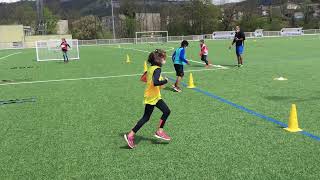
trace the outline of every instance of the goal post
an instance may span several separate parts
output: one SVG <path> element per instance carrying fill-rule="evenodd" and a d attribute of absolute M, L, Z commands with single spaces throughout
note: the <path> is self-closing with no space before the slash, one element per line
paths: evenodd
<path fill-rule="evenodd" d="M 256 29 L 254 33 L 254 37 L 263 37 L 264 36 L 263 32 L 265 31 L 262 29 Z"/>
<path fill-rule="evenodd" d="M 303 28 L 282 28 L 280 32 L 281 36 L 300 36 L 304 34 Z"/>
<path fill-rule="evenodd" d="M 37 61 L 50 61 L 57 60 L 55 61 L 64 60 L 61 48 L 61 40 L 48 40 L 46 41 L 36 41 L 36 51 Z M 71 60 L 76 60 L 80 59 L 79 51 L 79 47 L 78 40 L 76 39 L 70 39 L 65 41 L 71 46 L 68 49 L 68 59 Z"/>
<path fill-rule="evenodd" d="M 144 43 L 159 43 L 168 42 L 168 31 L 146 31 L 142 32 L 136 32 L 135 35 L 135 44 Z"/>
<path fill-rule="evenodd" d="M 234 39 L 235 35 L 235 31 L 215 31 L 217 32 L 213 32 L 212 35 L 212 39 L 216 40 L 227 39 Z"/>

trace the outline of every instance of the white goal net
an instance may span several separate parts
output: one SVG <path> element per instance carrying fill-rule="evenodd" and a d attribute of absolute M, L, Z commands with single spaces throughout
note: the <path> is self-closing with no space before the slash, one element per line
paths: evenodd
<path fill-rule="evenodd" d="M 64 60 L 62 50 L 61 44 L 61 40 L 49 40 L 47 41 L 37 41 L 36 44 L 36 49 L 37 61 L 43 61 L 60 60 Z M 71 40 L 66 40 L 69 45 L 67 54 L 69 60 L 75 60 L 80 59 L 79 55 L 79 51 L 78 40 L 73 39 Z"/>
<path fill-rule="evenodd" d="M 264 36 L 263 33 L 264 30 L 262 29 L 256 29 L 254 33 L 254 36 L 257 37 L 263 37 Z"/>
<path fill-rule="evenodd" d="M 216 40 L 221 39 L 233 39 L 235 36 L 235 31 L 216 31 L 218 32 L 213 32 L 212 37 L 212 38 Z"/>
<path fill-rule="evenodd" d="M 302 29 L 304 28 L 282 28 L 280 32 L 281 36 L 299 36 L 304 34 L 304 31 Z"/>
<path fill-rule="evenodd" d="M 135 42 L 136 44 L 143 43 L 161 43 L 168 42 L 168 31 L 148 31 L 144 32 L 136 32 Z"/>

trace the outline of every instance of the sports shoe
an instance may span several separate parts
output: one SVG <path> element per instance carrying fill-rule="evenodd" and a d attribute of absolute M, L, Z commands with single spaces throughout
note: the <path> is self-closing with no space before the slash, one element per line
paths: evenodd
<path fill-rule="evenodd" d="M 177 92 L 181 93 L 182 91 L 180 87 L 174 87 L 173 89 Z"/>
<path fill-rule="evenodd" d="M 170 138 L 163 130 L 162 132 L 158 131 L 157 131 L 154 136 L 159 139 L 165 140 L 166 141 L 170 141 L 171 140 L 171 136 Z"/>
<path fill-rule="evenodd" d="M 124 138 L 126 141 L 128 145 L 128 147 L 132 149 L 135 148 L 134 140 L 134 136 L 131 136 L 131 137 L 126 134 L 125 133 Z"/>

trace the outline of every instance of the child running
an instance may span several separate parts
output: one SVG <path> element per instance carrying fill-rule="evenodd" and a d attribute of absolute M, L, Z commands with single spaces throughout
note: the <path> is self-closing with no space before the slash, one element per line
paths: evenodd
<path fill-rule="evenodd" d="M 177 92 L 182 92 L 182 90 L 179 86 L 180 82 L 181 82 L 183 77 L 184 77 L 184 65 L 187 64 L 189 65 L 189 63 L 187 59 L 186 58 L 186 48 L 187 48 L 189 44 L 188 41 L 184 40 L 181 43 L 181 44 L 180 48 L 176 49 L 176 50 L 172 56 L 172 61 L 173 59 L 174 66 L 176 73 L 177 78 L 175 83 L 173 87 L 173 89 Z"/>
<path fill-rule="evenodd" d="M 201 58 L 201 60 L 205 62 L 206 64 L 207 69 L 209 67 L 209 63 L 207 59 L 208 57 L 208 49 L 206 45 L 205 44 L 204 40 L 200 40 L 200 54 L 199 54 Z"/>
<path fill-rule="evenodd" d="M 64 63 L 68 63 L 69 61 L 67 53 L 68 51 L 68 46 L 70 49 L 70 46 L 67 42 L 65 38 L 62 38 L 62 40 L 61 44 L 60 44 L 63 55 L 64 61 Z"/>
<path fill-rule="evenodd" d="M 135 148 L 134 137 L 135 135 L 144 124 L 149 121 L 155 107 L 161 110 L 163 114 L 160 120 L 158 129 L 155 133 L 155 137 L 166 141 L 170 141 L 171 139 L 163 130 L 165 124 L 171 112 L 166 103 L 162 100 L 160 90 L 162 86 L 168 83 L 168 78 L 162 78 L 161 73 L 161 67 L 165 64 L 166 60 L 166 52 L 163 50 L 157 49 L 149 55 L 148 61 L 151 65 L 147 72 L 147 79 L 146 88 L 144 94 L 144 99 L 145 109 L 143 117 L 141 118 L 135 126 L 129 133 L 124 135 L 124 137 L 128 145 L 131 149 Z"/>

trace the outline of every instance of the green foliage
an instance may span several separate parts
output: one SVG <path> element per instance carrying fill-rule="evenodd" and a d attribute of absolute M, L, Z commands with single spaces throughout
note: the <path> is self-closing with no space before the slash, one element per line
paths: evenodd
<path fill-rule="evenodd" d="M 200 34 L 209 34 L 219 27 L 219 19 L 221 15 L 220 9 L 209 2 L 211 1 L 192 0 L 190 3 L 180 7 L 170 7 L 170 11 L 166 14 L 169 18 L 168 29 L 171 35 L 179 35 Z"/>
<path fill-rule="evenodd" d="M 59 16 L 54 15 L 49 8 L 45 7 L 44 10 L 44 17 L 46 25 L 47 34 L 56 34 L 57 30 L 57 23 L 59 18 L 57 17 Z"/>
<path fill-rule="evenodd" d="M 130 18 L 132 17 L 127 16 L 125 20 L 125 33 L 126 31 L 125 37 L 134 37 L 135 35 L 135 34 L 137 27 L 138 23 L 135 18 Z"/>
<path fill-rule="evenodd" d="M 111 38 L 111 33 L 104 29 L 102 26 L 101 22 L 98 17 L 91 15 L 89 16 L 85 16 L 77 20 L 72 23 L 72 27 L 71 31 L 74 38 L 81 39 L 86 39 L 84 40 L 92 39 L 107 38 Z"/>
<path fill-rule="evenodd" d="M 13 5 L 7 4 L 0 4 L 0 24 L 21 24 L 30 26 L 35 27 L 36 21 L 36 12 L 34 6 L 29 2 L 22 2 L 24 3 L 14 4 Z"/>

